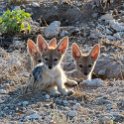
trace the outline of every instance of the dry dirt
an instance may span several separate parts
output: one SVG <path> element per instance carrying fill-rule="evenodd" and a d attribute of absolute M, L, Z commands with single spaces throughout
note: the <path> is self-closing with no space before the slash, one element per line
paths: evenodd
<path fill-rule="evenodd" d="M 74 88 L 76 93 L 71 96 L 66 96 L 52 97 L 48 95 L 50 94 L 40 92 L 32 94 L 28 94 L 23 96 L 20 93 L 20 89 L 26 82 L 29 76 L 28 56 L 26 49 L 26 40 L 21 40 L 17 38 L 16 41 L 19 40 L 19 42 L 10 43 L 9 48 L 8 45 L 6 50 L 1 44 L 0 53 L 0 123 L 3 124 L 124 124 L 124 73 L 121 75 L 117 75 L 118 71 L 114 72 L 107 72 L 102 76 L 97 73 L 99 70 L 103 70 L 106 66 L 113 64 L 114 68 L 119 67 L 116 65 L 121 65 L 122 68 L 119 71 L 123 71 L 124 65 L 124 58 L 123 60 L 124 51 L 123 44 L 124 40 L 110 41 L 106 38 L 97 40 L 91 39 L 86 35 L 89 30 L 95 28 L 90 22 L 94 23 L 96 26 L 96 18 L 91 18 L 83 11 L 81 11 L 81 18 L 77 18 L 77 12 L 76 15 L 71 15 L 73 18 L 66 18 L 69 22 L 63 21 L 62 17 L 66 17 L 68 16 L 63 14 L 59 19 L 62 23 L 61 29 L 69 32 L 70 43 L 69 48 L 64 61 L 65 69 L 68 70 L 74 68 L 74 65 L 70 50 L 72 42 L 77 42 L 82 50 L 83 51 L 88 51 L 96 43 L 101 43 L 101 55 L 99 59 L 99 62 L 96 67 L 96 77 L 103 79 L 103 86 L 97 87 L 90 87 L 78 86 Z M 76 12 L 76 7 L 81 9 L 82 3 L 84 6 L 85 1 L 77 0 L 79 1 L 67 1 L 67 3 L 62 5 L 62 9 L 57 14 L 62 11 L 63 8 L 67 10 L 67 6 L 73 6 Z M 53 16 L 50 21 L 48 21 L 50 16 L 48 13 L 44 17 L 48 24 L 54 20 L 55 20 L 59 17 Z M 43 9 L 42 16 L 46 12 L 46 8 L 39 8 L 42 10 Z M 101 60 L 105 62 L 104 66 L 99 64 Z M 84 30 L 80 28 L 85 26 L 85 25 L 89 25 Z M 47 27 L 41 27 L 41 33 L 43 33 L 43 29 Z M 31 38 L 36 39 L 37 34 Z M 57 36 L 58 41 L 62 36 Z M 53 4 L 53 2 L 49 1 L 49 5 Z M 111 58 L 111 60 L 107 62 L 108 58 L 107 57 Z M 50 10 L 55 12 L 54 8 Z M 85 16 L 87 19 L 82 20 Z M 48 5 L 48 1 L 44 2 Z M 72 10 L 67 11 L 72 13 Z M 113 73 L 116 76 L 112 76 Z M 40 26 L 45 26 L 44 24 Z M 37 20 L 36 18 L 33 20 Z M 72 19 L 76 18 L 76 20 Z"/>

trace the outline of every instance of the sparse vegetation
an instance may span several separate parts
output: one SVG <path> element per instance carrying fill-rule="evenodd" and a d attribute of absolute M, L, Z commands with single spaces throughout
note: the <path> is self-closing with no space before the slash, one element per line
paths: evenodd
<path fill-rule="evenodd" d="M 10 5 L 14 5 L 12 4 L 16 5 L 20 5 L 27 2 L 27 0 L 8 0 L 8 4 Z"/>
<path fill-rule="evenodd" d="M 7 34 L 11 34 L 12 35 L 16 33 L 18 33 L 22 31 L 30 31 L 31 29 L 30 25 L 28 21 L 28 18 L 29 20 L 31 15 L 23 10 L 19 9 L 16 10 L 11 10 L 13 11 L 8 10 L 4 12 L 2 16 L 0 18 L 0 25 L 1 33 Z"/>

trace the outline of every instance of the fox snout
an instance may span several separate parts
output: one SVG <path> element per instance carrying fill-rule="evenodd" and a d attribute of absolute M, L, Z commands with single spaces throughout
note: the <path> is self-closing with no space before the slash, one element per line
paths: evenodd
<path fill-rule="evenodd" d="M 85 73 L 84 71 L 84 75 L 87 76 L 88 74 L 87 70 Z"/>
<path fill-rule="evenodd" d="M 47 67 L 50 69 L 52 69 L 52 66 L 50 65 Z"/>

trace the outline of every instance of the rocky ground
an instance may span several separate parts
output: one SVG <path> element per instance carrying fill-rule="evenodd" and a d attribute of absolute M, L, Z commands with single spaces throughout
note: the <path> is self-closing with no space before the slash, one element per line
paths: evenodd
<path fill-rule="evenodd" d="M 120 0 L 120 2 L 116 0 L 111 1 L 107 0 L 100 3 L 98 0 L 85 0 L 69 1 L 71 0 L 51 1 L 44 0 L 42 1 L 29 2 L 18 6 L 13 6 L 16 8 L 20 7 L 31 13 L 33 20 L 31 20 L 32 31 L 29 35 L 25 36 L 14 36 L 14 38 L 9 38 L 5 36 L 0 35 L 0 46 L 1 44 L 0 53 L 0 123 L 3 124 L 29 124 L 27 123 L 33 124 L 37 123 L 44 124 L 124 124 L 124 83 L 123 79 L 124 75 L 124 9 L 124 2 Z M 82 50 L 83 51 L 89 51 L 92 46 L 97 43 L 101 43 L 101 53 L 100 57 L 98 61 L 94 72 L 95 74 L 94 78 L 103 79 L 102 84 L 95 87 L 90 87 L 78 86 L 74 88 L 76 94 L 69 96 L 51 97 L 48 93 L 40 92 L 23 96 L 20 93 L 20 89 L 26 82 L 29 76 L 28 57 L 26 49 L 26 42 L 29 37 L 36 41 L 36 37 L 40 33 L 48 40 L 55 36 L 58 40 L 65 36 L 69 35 L 70 41 L 70 46 L 66 55 L 65 59 L 63 63 L 65 70 L 70 70 L 74 68 L 74 65 L 70 50 L 72 42 L 77 42 Z M 0 10 L 4 8 L 4 6 L 0 6 Z"/>

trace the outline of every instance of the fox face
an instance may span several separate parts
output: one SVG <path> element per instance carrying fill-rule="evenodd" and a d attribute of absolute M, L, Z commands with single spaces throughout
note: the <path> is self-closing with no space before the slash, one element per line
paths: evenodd
<path fill-rule="evenodd" d="M 33 67 L 34 66 L 42 62 L 42 56 L 41 58 L 42 54 L 43 53 L 40 53 L 39 49 L 38 49 L 36 44 L 34 43 L 35 42 L 30 39 L 28 39 L 27 44 L 27 50 L 32 59 L 33 63 Z M 49 47 L 53 48 L 52 47 L 54 48 L 57 47 L 57 42 L 56 38 L 52 38 L 54 39 L 51 39 L 49 43 Z M 38 42 L 40 39 L 38 35 L 37 40 L 37 45 L 38 43 Z"/>
<path fill-rule="evenodd" d="M 83 54 L 80 49 L 78 45 L 75 43 L 73 43 L 72 46 L 72 55 L 75 61 L 77 67 L 77 71 L 78 69 L 82 74 L 82 75 L 87 77 L 87 76 L 92 74 L 93 71 L 97 60 L 100 53 L 100 46 L 98 44 L 94 45 L 94 46 L 90 52 L 86 54 Z"/>
<path fill-rule="evenodd" d="M 41 54 L 38 49 L 35 43 L 30 39 L 28 39 L 27 44 L 27 50 L 32 59 L 33 65 L 34 66 L 38 64 L 42 61 L 41 58 Z"/>
<path fill-rule="evenodd" d="M 58 65 L 60 65 L 61 62 L 66 50 L 68 47 L 69 39 L 68 37 L 64 37 L 58 44 L 58 45 L 55 43 L 48 45 L 44 38 L 40 35 L 37 37 L 39 37 L 38 44 L 39 51 L 42 53 L 42 57 L 44 65 L 47 66 L 48 69 L 52 69 Z"/>

